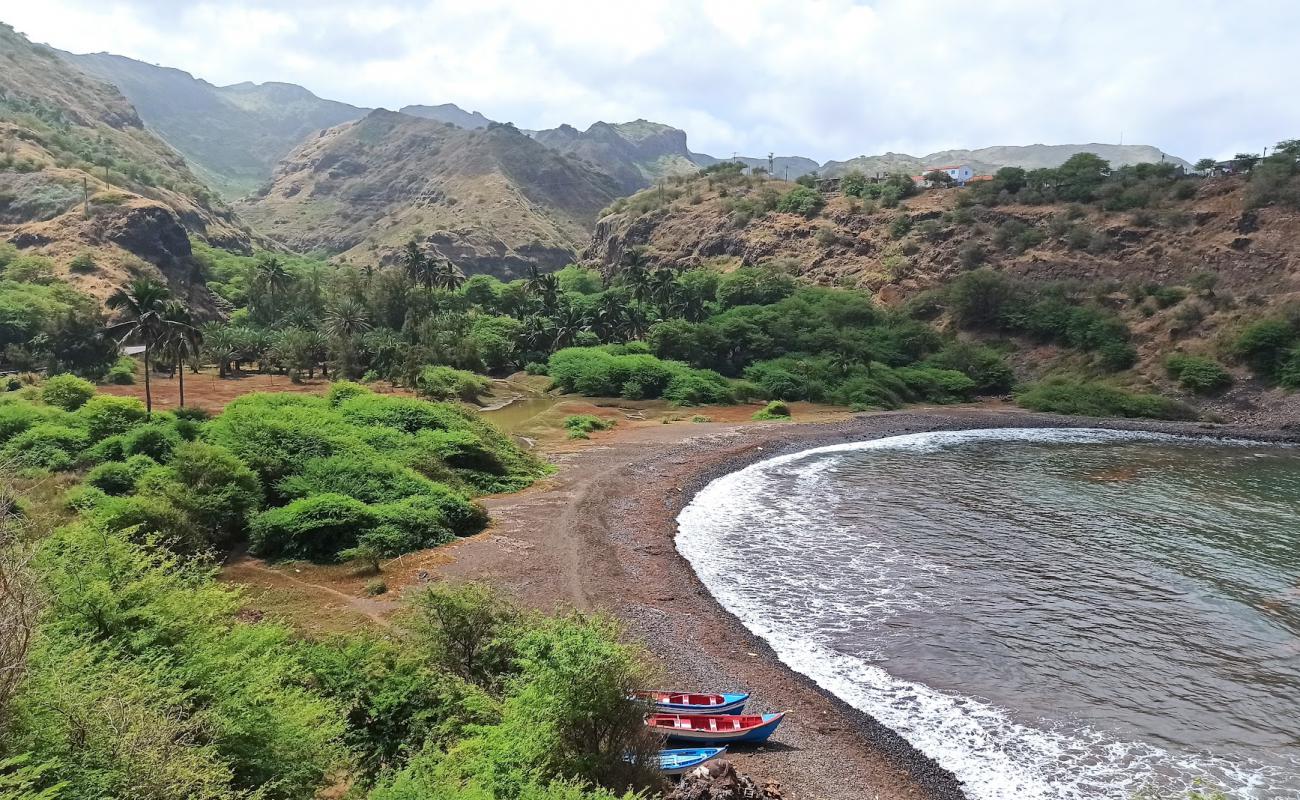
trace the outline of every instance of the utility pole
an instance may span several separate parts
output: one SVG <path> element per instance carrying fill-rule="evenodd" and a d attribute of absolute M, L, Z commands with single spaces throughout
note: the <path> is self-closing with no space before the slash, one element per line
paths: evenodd
<path fill-rule="evenodd" d="M 88 178 L 83 174 L 83 216 L 87 218 L 89 217 L 89 203 Z"/>
<path fill-rule="evenodd" d="M 769 176 L 772 176 L 774 172 L 774 152 L 770 151 L 768 155 L 768 172 Z"/>

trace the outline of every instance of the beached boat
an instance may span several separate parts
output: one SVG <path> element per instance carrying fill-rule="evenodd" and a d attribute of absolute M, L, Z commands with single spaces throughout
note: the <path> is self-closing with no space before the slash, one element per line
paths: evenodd
<path fill-rule="evenodd" d="M 785 713 L 761 714 L 759 715 L 695 715 L 664 713 L 657 713 L 647 716 L 646 723 L 652 730 L 675 740 L 707 744 L 717 744 L 743 742 L 759 742 L 767 740 L 780 724 Z"/>
<path fill-rule="evenodd" d="M 750 696 L 748 693 L 694 693 L 663 691 L 637 691 L 637 698 L 650 701 L 657 711 L 682 714 L 740 714 Z"/>
<path fill-rule="evenodd" d="M 723 754 L 726 750 L 726 746 L 718 747 L 683 749 L 668 749 L 660 750 L 658 754 L 659 770 L 668 775 L 681 775 L 706 762 Z"/>

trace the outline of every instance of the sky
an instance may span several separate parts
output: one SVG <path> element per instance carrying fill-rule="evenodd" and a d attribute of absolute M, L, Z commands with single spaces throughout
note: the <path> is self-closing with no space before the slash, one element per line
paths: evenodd
<path fill-rule="evenodd" d="M 1300 137 L 1300 104 L 1293 101 L 1294 77 L 1300 70 L 1300 4 L 1291 0 L 1089 0 L 1053 2 L 1046 0 L 748 0 L 738 2 L 534 0 L 222 0 L 0 0 L 0 19 L 37 41 L 75 52 L 107 51 L 189 72 L 217 84 L 274 80 L 301 84 L 321 96 L 371 108 L 448 102 L 530 129 L 644 118 L 685 129 L 692 150 L 716 155 L 804 155 L 820 161 L 893 151 L 919 155 L 943 149 L 1012 144 L 1111 143 L 1152 144 L 1187 160 L 1258 150 L 1281 139 Z"/>

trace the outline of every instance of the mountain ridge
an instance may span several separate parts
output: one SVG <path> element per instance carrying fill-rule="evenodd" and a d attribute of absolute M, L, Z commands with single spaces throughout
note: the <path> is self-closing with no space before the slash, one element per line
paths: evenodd
<path fill-rule="evenodd" d="M 617 186 L 609 176 L 541 145 L 508 124 L 470 130 L 379 108 L 359 120 L 331 128 L 300 146 L 284 159 L 264 191 L 238 204 L 242 215 L 271 236 L 300 251 L 326 251 L 345 261 L 358 259 L 392 263 L 405 243 L 413 238 L 454 261 L 467 272 L 483 272 L 512 277 L 524 274 L 530 262 L 555 269 L 571 261 L 585 244 L 598 213 L 617 196 Z"/>

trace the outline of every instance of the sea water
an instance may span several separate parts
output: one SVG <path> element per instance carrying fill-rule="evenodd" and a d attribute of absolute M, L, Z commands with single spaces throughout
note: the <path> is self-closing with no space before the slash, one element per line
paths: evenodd
<path fill-rule="evenodd" d="M 1127 800 L 1141 790 L 1178 796 L 1198 780 L 1238 798 L 1300 798 L 1300 448 L 1099 430 L 1013 429 L 915 434 L 811 450 L 758 463 L 710 483 L 679 516 L 678 548 L 721 603 L 768 643 L 787 664 L 892 728 L 964 782 L 975 800 Z"/>

